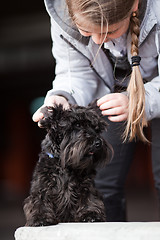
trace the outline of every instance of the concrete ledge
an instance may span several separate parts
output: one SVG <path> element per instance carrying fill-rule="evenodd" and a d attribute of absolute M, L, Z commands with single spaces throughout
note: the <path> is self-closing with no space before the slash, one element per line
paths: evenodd
<path fill-rule="evenodd" d="M 160 222 L 137 222 L 117 223 L 113 223 L 109 222 L 107 223 L 65 223 L 47 227 L 21 227 L 16 230 L 15 235 L 15 240 L 74 240 L 160 240 Z"/>

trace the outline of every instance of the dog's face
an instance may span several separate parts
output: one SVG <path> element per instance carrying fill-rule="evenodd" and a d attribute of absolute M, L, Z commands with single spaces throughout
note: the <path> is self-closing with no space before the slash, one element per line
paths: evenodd
<path fill-rule="evenodd" d="M 90 107 L 84 108 L 86 107 L 75 106 L 71 107 L 67 110 L 63 110 L 63 107 L 60 105 L 53 107 L 47 107 L 43 109 L 44 119 L 41 120 L 40 123 L 48 132 L 44 141 L 43 140 L 43 145 L 45 145 L 47 151 L 51 152 L 54 156 L 55 153 L 61 160 L 62 167 L 68 167 L 80 169 L 94 168 L 95 167 L 107 163 L 108 159 L 108 155 L 110 148 L 107 142 L 103 139 L 102 134 L 103 131 L 107 126 L 106 122 L 97 113 L 94 108 Z"/>

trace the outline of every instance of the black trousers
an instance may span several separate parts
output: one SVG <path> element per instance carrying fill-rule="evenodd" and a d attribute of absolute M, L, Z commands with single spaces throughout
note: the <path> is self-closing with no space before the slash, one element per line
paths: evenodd
<path fill-rule="evenodd" d="M 153 119 L 151 123 L 152 133 L 152 140 L 151 144 L 152 148 L 152 168 L 154 180 L 156 191 L 157 189 L 157 196 L 159 204 L 159 221 L 160 219 L 160 118 L 156 118 L 158 119 Z"/>
<path fill-rule="evenodd" d="M 124 188 L 128 172 L 133 159 L 134 154 L 136 145 L 136 142 L 123 143 L 121 135 L 124 129 L 124 122 L 118 123 L 114 123 L 107 120 L 108 124 L 108 130 L 105 134 L 105 137 L 110 144 L 112 145 L 114 153 L 113 157 L 109 164 L 105 168 L 98 170 L 97 176 L 95 180 L 96 186 L 102 194 L 104 199 L 105 208 L 106 208 L 107 221 L 114 221 L 112 222 L 121 221 L 126 221 L 126 216 L 125 199 Z M 155 183 L 155 186 L 158 192 L 159 200 L 160 198 L 160 119 L 154 119 L 152 122 L 152 155 L 153 171 Z"/>

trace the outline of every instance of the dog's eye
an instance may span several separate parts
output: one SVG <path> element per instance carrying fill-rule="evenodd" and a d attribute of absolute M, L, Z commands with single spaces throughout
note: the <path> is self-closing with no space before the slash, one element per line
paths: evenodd
<path fill-rule="evenodd" d="M 63 138 L 63 136 L 64 135 L 60 134 L 57 136 L 57 142 L 60 144 Z"/>
<path fill-rule="evenodd" d="M 74 125 L 74 127 L 79 128 L 80 128 L 81 124 L 79 122 L 75 122 Z"/>

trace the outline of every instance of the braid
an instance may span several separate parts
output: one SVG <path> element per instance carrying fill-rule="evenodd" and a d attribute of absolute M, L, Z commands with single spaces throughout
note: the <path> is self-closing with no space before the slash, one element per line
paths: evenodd
<path fill-rule="evenodd" d="M 145 91 L 142 77 L 140 71 L 139 67 L 139 63 L 136 62 L 136 64 L 132 64 L 132 72 L 129 84 L 127 90 L 129 98 L 129 112 L 128 119 L 125 132 L 124 133 L 124 137 L 125 141 L 129 136 L 129 141 L 133 140 L 136 136 L 141 140 L 144 141 L 148 141 L 144 135 L 143 131 L 143 127 L 148 125 L 147 124 L 147 123 L 145 115 Z M 139 52 L 138 45 L 139 41 L 140 25 L 138 17 L 138 11 L 133 13 L 131 17 L 130 24 L 130 29 L 132 41 L 131 44 L 131 53 L 132 57 L 134 56 L 138 56 Z"/>
<path fill-rule="evenodd" d="M 131 42 L 131 55 L 134 56 L 139 54 L 138 44 L 139 42 L 140 27 L 140 23 L 138 17 L 138 11 L 135 13 L 136 12 L 132 13 L 132 15 L 130 21 L 130 28 L 132 41 Z"/>

